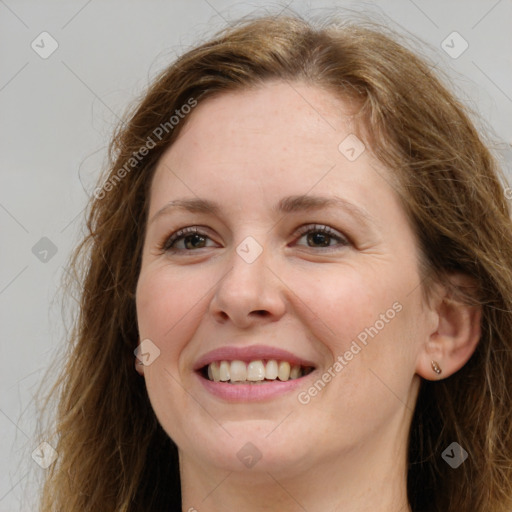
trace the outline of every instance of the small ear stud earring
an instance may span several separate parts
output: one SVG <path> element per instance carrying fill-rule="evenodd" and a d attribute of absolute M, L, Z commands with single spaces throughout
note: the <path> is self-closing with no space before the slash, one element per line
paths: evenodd
<path fill-rule="evenodd" d="M 143 365 L 144 364 L 143 361 L 138 360 L 136 361 L 137 365 Z"/>
<path fill-rule="evenodd" d="M 442 373 L 442 370 L 439 365 L 436 361 L 432 360 L 431 365 L 434 372 L 439 375 L 440 374 Z"/>

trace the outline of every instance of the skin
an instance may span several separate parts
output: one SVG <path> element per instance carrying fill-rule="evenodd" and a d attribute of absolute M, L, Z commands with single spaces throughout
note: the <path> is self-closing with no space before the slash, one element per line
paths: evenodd
<path fill-rule="evenodd" d="M 197 105 L 175 143 L 161 156 L 151 188 L 147 230 L 136 296 L 140 340 L 150 339 L 161 352 L 148 366 L 135 365 L 144 377 L 153 409 L 166 432 L 179 446 L 184 511 L 266 510 L 309 511 L 407 511 L 406 480 L 407 436 L 421 377 L 434 380 L 448 376 L 464 365 L 479 339 L 479 310 L 446 301 L 443 287 L 431 290 L 433 298 L 427 305 L 421 295 L 415 238 L 390 179 L 390 173 L 367 150 L 351 162 L 337 147 L 354 130 L 350 118 L 350 106 L 322 89 L 302 83 L 270 82 L 257 89 L 224 94 Z M 228 345 L 245 346 L 262 344 L 283 348 L 314 362 L 318 379 L 349 349 L 353 341 L 398 302 L 402 309 L 355 355 L 307 405 L 299 402 L 296 391 L 259 403 L 229 403 L 206 392 L 192 369 L 197 359 L 208 351 Z M 338 206 L 281 215 L 271 208 L 286 195 L 338 196 L 365 212 L 365 222 Z M 152 219 L 171 199 L 196 197 L 219 202 L 219 215 L 174 210 Z M 175 251 L 159 251 L 159 242 L 180 228 L 200 225 L 205 239 L 176 241 Z M 329 247 L 323 247 L 317 239 L 296 233 L 298 227 L 311 224 L 331 227 L 347 244 L 326 236 Z M 248 264 L 236 251 L 237 246 L 250 235 L 264 250 L 254 262 Z M 255 445 L 262 457 L 251 469 L 244 466 L 236 455 L 248 441 Z M 430 368 L 434 358 L 444 371 L 439 376 Z M 298 391 L 307 391 L 313 380 L 305 380 Z"/>

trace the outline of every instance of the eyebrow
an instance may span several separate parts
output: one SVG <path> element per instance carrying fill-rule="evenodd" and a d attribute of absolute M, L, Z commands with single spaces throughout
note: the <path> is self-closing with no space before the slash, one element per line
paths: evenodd
<path fill-rule="evenodd" d="M 284 214 L 318 210 L 326 208 L 336 207 L 346 210 L 360 221 L 366 223 L 373 223 L 372 217 L 363 209 L 338 196 L 293 195 L 282 198 L 271 210 L 275 213 L 279 213 Z M 194 213 L 205 213 L 219 216 L 220 210 L 220 206 L 214 202 L 206 199 L 198 198 L 183 198 L 170 201 L 154 214 L 149 223 L 150 224 L 159 217 L 174 210 L 182 210 Z"/>

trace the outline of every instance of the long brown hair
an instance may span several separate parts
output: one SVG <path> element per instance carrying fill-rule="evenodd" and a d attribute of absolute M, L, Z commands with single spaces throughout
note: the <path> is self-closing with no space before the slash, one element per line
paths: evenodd
<path fill-rule="evenodd" d="M 134 370 L 134 352 L 138 339 L 135 295 L 145 231 L 149 188 L 157 161 L 186 124 L 186 104 L 191 106 L 221 93 L 255 87 L 269 80 L 300 81 L 328 90 L 342 99 L 352 99 L 360 107 L 356 116 L 358 134 L 378 159 L 393 170 L 397 188 L 421 249 L 422 284 L 428 296 L 429 282 L 445 283 L 454 270 L 474 277 L 478 292 L 467 299 L 483 305 L 482 334 L 478 347 L 468 363 L 451 377 L 435 382 L 423 381 L 410 430 L 407 492 L 413 511 L 510 512 L 512 501 L 512 232 L 510 210 L 504 192 L 504 178 L 473 123 L 470 112 L 433 73 L 429 65 L 382 30 L 350 22 L 317 27 L 295 16 L 267 16 L 241 21 L 217 34 L 215 38 L 185 53 L 159 75 L 114 136 L 110 149 L 110 165 L 88 207 L 87 234 L 69 262 L 79 284 L 80 308 L 69 342 L 65 365 L 52 393 L 59 400 L 54 441 L 59 457 L 49 469 L 42 495 L 42 512 L 139 511 L 181 510 L 177 448 L 159 425 L 149 401 L 143 380 Z M 443 450 L 456 440 L 470 455 L 458 469 L 453 469 L 440 457 Z M 177 123 L 169 120 L 176 110 L 184 114 Z"/>

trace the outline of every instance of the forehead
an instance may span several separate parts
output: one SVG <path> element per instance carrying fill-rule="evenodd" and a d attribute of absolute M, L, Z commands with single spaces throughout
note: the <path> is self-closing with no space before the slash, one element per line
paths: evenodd
<path fill-rule="evenodd" d="M 355 160 L 349 161 L 346 151 L 358 142 L 352 117 L 355 109 L 354 105 L 321 88 L 301 83 L 271 82 L 255 89 L 224 93 L 200 103 L 184 121 L 185 125 L 176 141 L 161 157 L 154 177 L 155 191 L 160 190 L 162 182 L 181 180 L 194 188 L 194 194 L 205 184 L 234 182 L 264 186 L 272 182 L 272 190 L 289 193 L 305 193 L 308 186 L 331 187 L 333 181 L 343 180 L 348 184 L 356 181 L 373 179 L 371 167 L 380 165 L 366 150 Z M 358 153 L 364 147 L 359 140 L 360 147 L 355 148 Z"/>
<path fill-rule="evenodd" d="M 271 82 L 256 88 L 225 93 L 206 100 L 198 105 L 186 120 L 186 124 L 178 139 L 188 139 L 180 145 L 187 149 L 196 142 L 195 146 L 199 148 L 200 144 L 187 135 L 189 131 L 207 136 L 209 140 L 202 140 L 202 145 L 209 143 L 214 146 L 217 142 L 234 145 L 242 141 L 246 144 L 262 143 L 274 148 L 278 143 L 298 146 L 298 140 L 306 140 L 318 144 L 320 135 L 324 141 L 326 146 L 330 145 L 336 151 L 339 133 L 352 128 L 351 115 L 354 110 L 353 106 L 321 88 L 298 82 Z"/>

